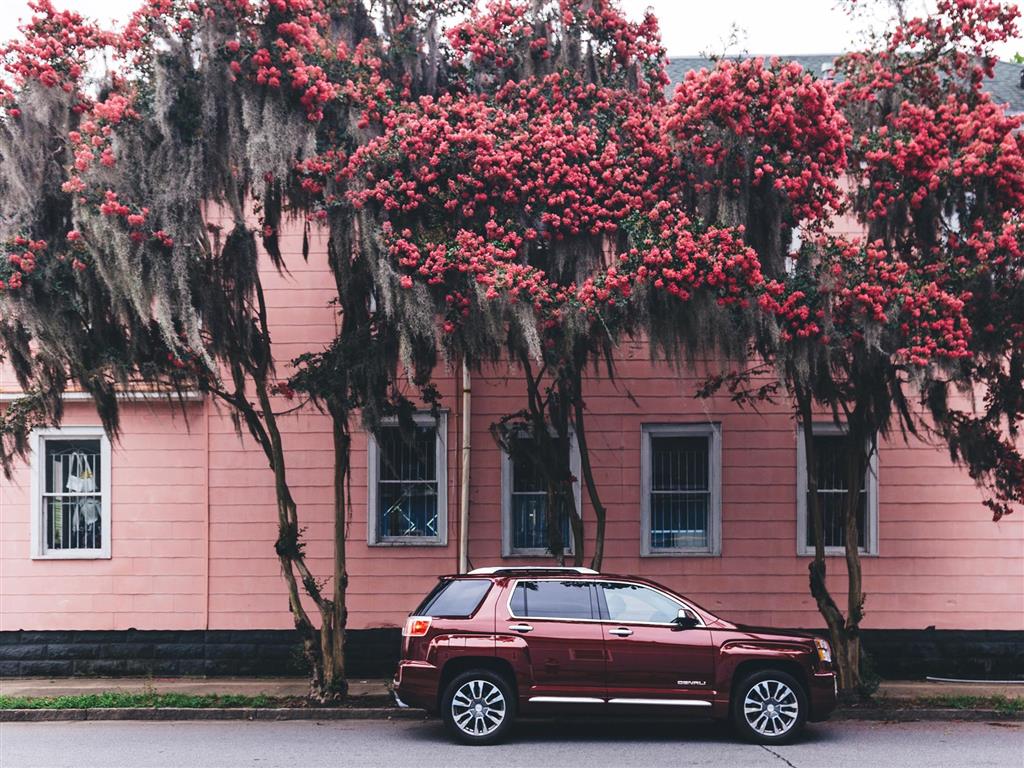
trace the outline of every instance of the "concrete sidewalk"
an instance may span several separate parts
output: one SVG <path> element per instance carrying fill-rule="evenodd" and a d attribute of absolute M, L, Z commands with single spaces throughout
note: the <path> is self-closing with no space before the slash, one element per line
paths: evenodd
<path fill-rule="evenodd" d="M 263 695 L 280 698 L 303 697 L 308 693 L 308 680 L 303 678 L 125 678 L 0 678 L 0 695 L 33 697 L 77 695 L 110 692 L 135 693 L 153 693 Z M 1001 695 L 1012 698 L 1024 698 L 1024 684 L 970 683 L 945 683 L 922 681 L 887 681 L 882 683 L 876 695 L 879 698 L 908 701 L 924 697 L 945 696 L 977 696 L 984 697 Z M 350 696 L 357 704 L 359 699 L 378 700 L 388 694 L 388 681 L 379 679 L 350 680 Z"/>
<path fill-rule="evenodd" d="M 26 678 L 0 678 L 0 695 L 30 697 L 79 695 L 109 692 L 208 695 L 264 695 L 277 698 L 306 697 L 309 690 L 308 678 L 249 678 L 227 677 L 208 678 L 190 677 L 166 678 L 155 677 L 151 678 Z M 349 680 L 350 698 L 356 699 L 388 696 L 388 680 Z"/>

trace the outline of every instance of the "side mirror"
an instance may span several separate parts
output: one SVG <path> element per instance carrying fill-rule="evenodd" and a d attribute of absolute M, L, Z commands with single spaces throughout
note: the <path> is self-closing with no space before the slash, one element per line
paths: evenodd
<path fill-rule="evenodd" d="M 680 608 L 673 623 L 674 624 L 673 631 L 679 631 L 694 628 L 700 625 L 700 621 L 687 610 Z"/>

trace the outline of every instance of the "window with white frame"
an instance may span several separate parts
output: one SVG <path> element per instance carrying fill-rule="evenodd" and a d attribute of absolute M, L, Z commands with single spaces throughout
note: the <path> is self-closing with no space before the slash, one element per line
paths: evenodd
<path fill-rule="evenodd" d="M 543 556 L 549 554 L 547 491 L 536 450 L 530 449 L 534 441 L 527 433 L 514 437 L 513 451 L 503 451 L 502 480 L 503 556 Z M 581 491 L 579 478 L 581 473 L 579 449 L 575 434 L 570 433 L 570 470 L 574 478 L 572 487 L 575 515 L 580 516 Z M 566 552 L 573 552 L 573 546 L 569 520 L 567 516 L 563 522 L 562 538 Z"/>
<path fill-rule="evenodd" d="M 446 543 L 447 488 L 446 416 L 442 412 L 438 419 L 425 413 L 415 415 L 412 433 L 400 429 L 397 423 L 388 423 L 381 429 L 378 437 L 369 437 L 368 543 L 382 545 L 413 544 L 442 544 Z"/>
<path fill-rule="evenodd" d="M 642 429 L 641 459 L 642 515 L 642 555 L 715 555 L 721 553 L 721 429 L 716 423 L 644 425 Z"/>
<path fill-rule="evenodd" d="M 66 559 L 110 558 L 110 442 L 102 429 L 97 427 L 68 428 L 36 430 L 33 437 L 31 491 L 33 516 L 32 527 L 32 554 L 33 558 Z"/>
<path fill-rule="evenodd" d="M 831 554 L 845 553 L 845 523 L 844 508 L 850 492 L 846 469 L 847 441 L 842 427 L 830 422 L 814 425 L 814 447 L 818 470 L 818 499 L 821 507 L 825 548 Z M 858 547 L 864 554 L 876 554 L 878 549 L 878 476 L 877 451 L 872 451 L 862 483 L 856 490 L 858 497 Z M 802 426 L 797 433 L 798 457 L 797 520 L 798 554 L 814 554 L 814 537 L 813 522 L 809 514 L 809 498 L 806 450 Z"/>

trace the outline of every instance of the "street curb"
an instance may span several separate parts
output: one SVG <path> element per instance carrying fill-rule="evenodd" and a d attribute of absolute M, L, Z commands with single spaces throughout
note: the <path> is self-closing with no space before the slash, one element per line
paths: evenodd
<path fill-rule="evenodd" d="M 425 711 L 417 709 L 379 708 L 168 708 L 104 708 L 82 709 L 14 709 L 0 710 L 0 722 L 105 721 L 133 720 L 144 721 L 256 720 L 267 721 L 298 720 L 359 720 L 424 719 L 427 715 Z"/>
<path fill-rule="evenodd" d="M 991 709 L 918 708 L 840 708 L 832 713 L 830 720 L 851 720 L 897 722 L 930 721 L 958 721 L 981 722 L 995 721 L 1024 722 L 1024 712 L 1008 712 Z"/>
<path fill-rule="evenodd" d="M 344 708 L 169 708 L 28 709 L 14 709 L 0 710 L 0 722 L 109 721 L 206 721 L 225 720 L 294 721 L 381 720 L 408 720 L 427 719 L 427 713 L 421 709 L 384 707 Z M 841 708 L 834 712 L 831 719 L 889 722 L 937 721 L 1000 722 L 1024 722 L 1024 713 L 1002 712 L 990 709 L 868 708 Z"/>

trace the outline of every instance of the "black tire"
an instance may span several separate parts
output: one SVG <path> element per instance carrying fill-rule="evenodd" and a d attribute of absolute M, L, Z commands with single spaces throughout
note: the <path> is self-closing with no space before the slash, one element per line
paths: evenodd
<path fill-rule="evenodd" d="M 756 672 L 744 678 L 734 689 L 732 705 L 732 722 L 738 736 L 752 743 L 772 745 L 789 743 L 799 736 L 807 720 L 808 708 L 807 695 L 802 685 L 791 675 L 783 671 L 770 669 Z"/>
<path fill-rule="evenodd" d="M 446 728 L 455 740 L 467 745 L 486 745 L 498 743 L 506 737 L 513 723 L 516 713 L 515 688 L 501 675 L 487 669 L 475 669 L 459 674 L 449 683 L 441 699 L 440 713 Z"/>

